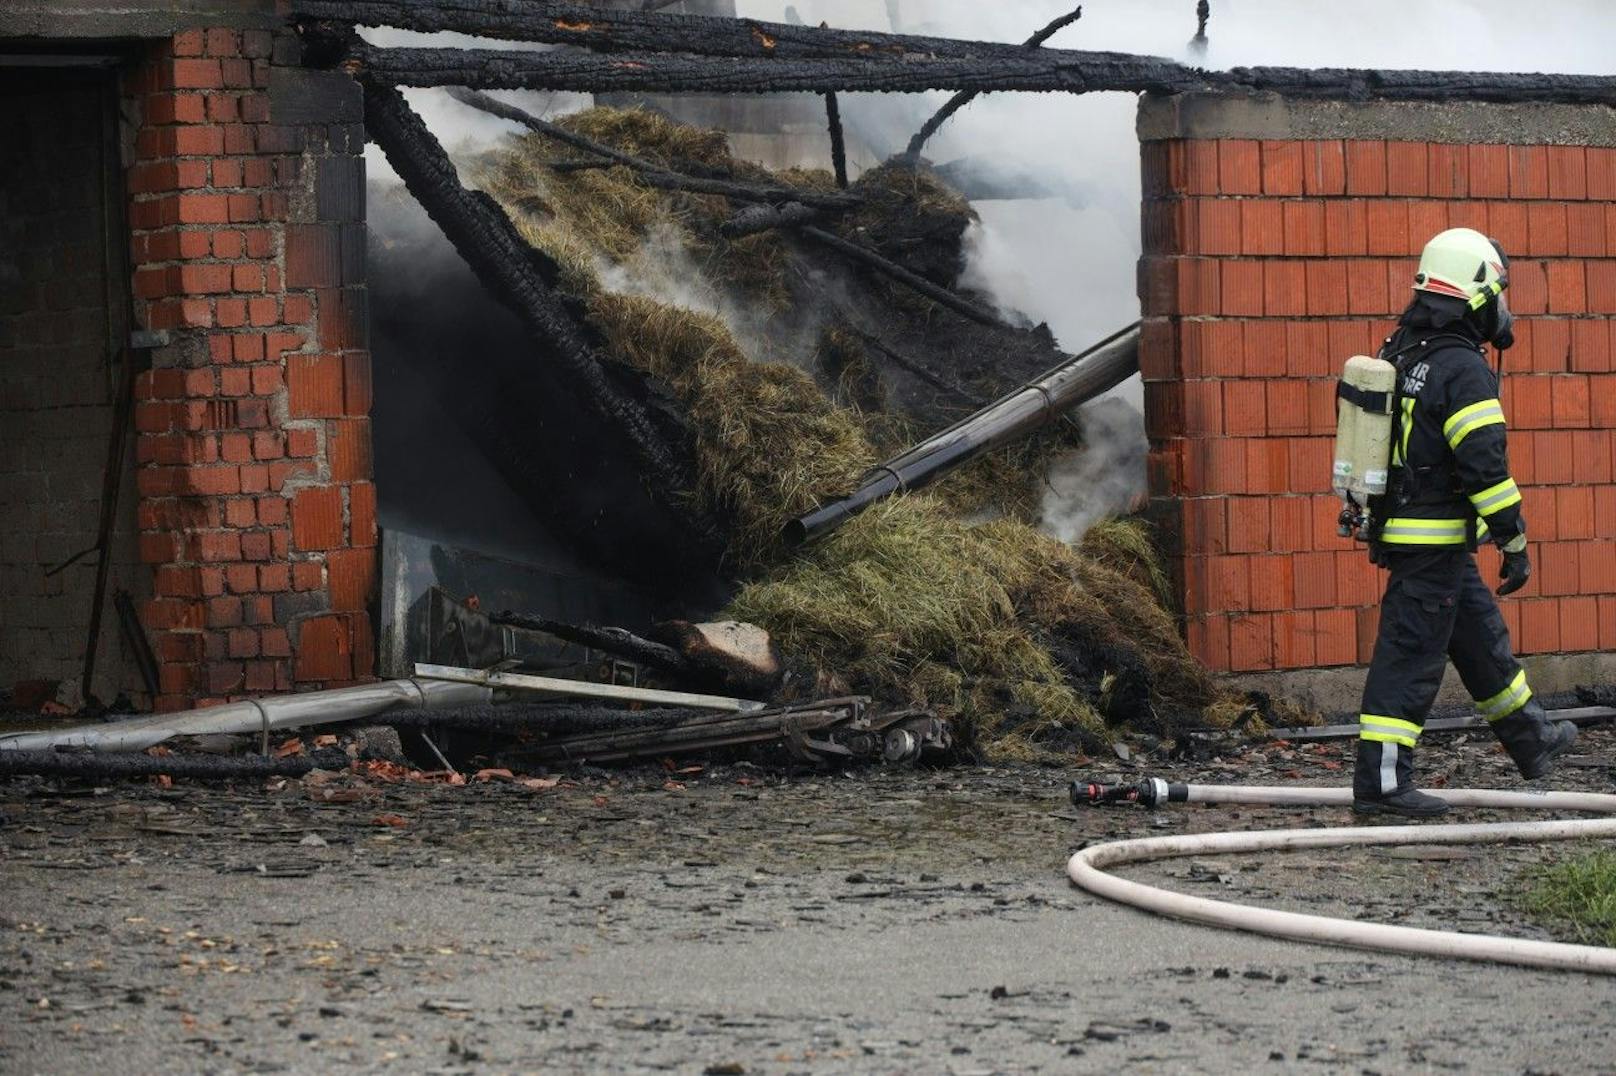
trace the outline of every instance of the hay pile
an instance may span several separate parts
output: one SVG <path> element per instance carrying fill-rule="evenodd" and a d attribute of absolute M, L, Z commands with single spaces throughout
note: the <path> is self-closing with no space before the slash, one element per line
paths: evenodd
<path fill-rule="evenodd" d="M 611 356 L 664 383 L 688 422 L 699 481 L 686 495 L 730 537 L 730 565 L 742 584 L 726 615 L 766 626 L 800 671 L 799 691 L 865 692 L 889 702 L 924 704 L 955 718 L 957 729 L 991 758 L 1035 758 L 1098 744 L 1120 719 L 1162 733 L 1218 713 L 1211 679 L 1186 651 L 1168 608 L 1169 586 L 1142 523 L 1110 520 L 1074 549 L 1033 528 L 1038 480 L 1050 455 L 1075 443 L 1072 430 L 1060 428 L 991 454 L 939 482 L 930 492 L 885 501 L 797 555 L 785 552 L 778 539 L 784 522 L 850 489 L 879 458 L 934 428 L 924 414 L 892 405 L 865 335 L 844 324 L 811 324 L 806 309 L 828 276 L 858 280 L 848 267 L 775 232 L 729 241 L 718 229 L 736 208 L 723 198 L 650 189 L 625 167 L 556 170 L 577 153 L 539 135 L 523 135 L 478 161 L 473 178 L 505 207 L 529 242 L 560 265 L 560 283 Z M 883 167 L 859 180 L 871 194 L 864 208 L 835 225 L 845 236 L 888 251 L 911 268 L 949 285 L 957 275 L 968 205 L 923 172 Z M 820 187 L 829 182 L 821 172 L 769 173 L 730 158 L 723 133 L 697 130 L 646 112 L 597 109 L 559 121 L 572 130 L 674 169 Z M 861 301 L 879 301 L 890 318 L 940 322 L 953 317 L 918 296 L 866 280 Z M 753 361 L 783 353 L 794 361 Z"/>

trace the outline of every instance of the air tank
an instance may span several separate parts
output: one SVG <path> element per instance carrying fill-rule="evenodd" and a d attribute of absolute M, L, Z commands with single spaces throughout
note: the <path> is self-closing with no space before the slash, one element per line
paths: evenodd
<path fill-rule="evenodd" d="M 1386 360 L 1356 355 L 1345 363 L 1338 400 L 1338 422 L 1331 487 L 1345 500 L 1360 505 L 1368 497 L 1386 493 L 1390 463 L 1397 375 L 1395 366 Z"/>

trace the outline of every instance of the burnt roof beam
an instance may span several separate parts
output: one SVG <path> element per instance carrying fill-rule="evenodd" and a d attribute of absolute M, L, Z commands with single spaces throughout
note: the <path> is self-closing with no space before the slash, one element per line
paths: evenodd
<path fill-rule="evenodd" d="M 571 50 L 531 51 L 379 48 L 360 42 L 351 44 L 342 66 L 377 82 L 417 87 L 461 85 L 482 89 L 542 89 L 600 93 L 614 91 L 728 93 L 800 91 L 921 92 L 931 90 L 1176 93 L 1212 90 L 1271 91 L 1294 97 L 1353 100 L 1537 102 L 1616 105 L 1616 76 L 1259 67 L 1206 72 L 1157 58 L 1114 53 L 1048 49 L 1033 51 L 1010 45 L 1015 53 L 966 58 L 886 57 L 799 59 L 713 58 L 677 53 L 595 53 Z"/>
<path fill-rule="evenodd" d="M 1357 100 L 1485 101 L 1616 104 L 1616 77 L 1583 75 L 1253 67 L 1209 72 L 1158 57 L 1046 48 L 1031 56 L 1025 45 L 772 23 L 758 20 L 605 9 L 563 0 L 291 0 L 292 17 L 313 32 L 327 26 L 389 26 L 424 31 L 450 30 L 479 36 L 575 47 L 607 55 L 441 50 L 360 50 L 374 77 L 402 85 L 465 85 L 482 88 L 721 92 L 990 90 L 1177 92 L 1200 90 L 1267 90 L 1295 96 Z M 702 57 L 724 57 L 724 64 L 703 62 Z"/>
<path fill-rule="evenodd" d="M 295 20 L 365 26 L 386 26 L 425 32 L 452 31 L 490 38 L 572 46 L 602 52 L 667 51 L 709 56 L 772 58 L 948 57 L 963 58 L 1017 54 L 1025 45 L 768 22 L 754 19 L 613 10 L 560 0 L 292 0 L 291 9 Z"/>
<path fill-rule="evenodd" d="M 441 145 L 395 88 L 367 83 L 365 95 L 366 129 L 410 191 L 490 291 L 519 315 L 549 362 L 553 363 L 602 422 L 622 433 L 653 496 L 679 508 L 677 491 L 689 487 L 689 475 L 681 455 L 661 436 L 642 405 L 619 389 L 550 283 L 558 269 L 547 257 L 526 243 L 500 206 L 484 193 L 466 189 Z"/>

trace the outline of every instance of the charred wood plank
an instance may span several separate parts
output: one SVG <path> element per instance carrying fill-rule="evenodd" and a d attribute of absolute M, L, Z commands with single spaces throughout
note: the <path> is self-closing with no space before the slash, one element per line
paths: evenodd
<path fill-rule="evenodd" d="M 482 88 L 715 93 L 809 91 L 919 92 L 929 90 L 1180 93 L 1207 90 L 1270 91 L 1303 98 L 1450 102 L 1458 100 L 1530 103 L 1616 104 L 1616 76 L 1400 70 L 1312 69 L 1257 67 L 1208 72 L 1154 57 L 1105 52 L 1041 49 L 968 57 L 888 56 L 824 59 L 720 58 L 646 52 L 605 55 L 567 51 L 534 52 L 444 49 L 383 49 L 356 43 L 343 65 L 380 82 L 412 86 L 468 85 Z"/>
<path fill-rule="evenodd" d="M 452 86 L 447 93 L 462 104 L 523 125 L 540 134 L 636 171 L 647 185 L 665 189 L 720 196 L 742 201 L 766 203 L 798 202 L 826 209 L 849 209 L 862 202 L 858 196 L 685 175 L 629 154 L 539 118 L 518 107 L 483 93 Z"/>
<path fill-rule="evenodd" d="M 979 95 L 979 91 L 959 91 L 934 113 L 911 138 L 904 153 L 911 158 L 917 157 L 925 144 L 950 117 Z M 1039 48 L 1057 32 L 1081 18 L 1083 9 L 1080 5 L 1071 12 L 1061 15 L 1036 32 L 1023 43 L 1025 48 Z"/>
<path fill-rule="evenodd" d="M 985 325 L 1014 331 L 1013 327 L 1008 325 L 994 313 L 934 283 L 867 248 L 813 225 L 799 227 L 799 233 L 897 281 L 936 303 L 962 316 Z"/>
<path fill-rule="evenodd" d="M 447 48 L 379 48 L 361 42 L 351 45 L 344 67 L 381 82 L 410 86 L 462 85 L 485 89 L 563 89 L 584 92 L 682 92 L 871 91 L 916 92 L 937 89 L 1068 91 L 1114 90 L 1176 92 L 1206 88 L 1211 84 L 1197 72 L 1161 59 L 1099 52 L 1017 51 L 1012 55 L 936 58 L 928 56 L 783 59 L 706 57 L 680 53 L 645 52 L 605 54 L 557 50 L 542 52 Z"/>
<path fill-rule="evenodd" d="M 677 675 L 691 676 L 700 673 L 684 655 L 671 647 L 641 637 L 621 628 L 573 624 L 505 610 L 490 617 L 492 623 L 543 632 L 569 642 L 618 655 L 639 663 Z"/>
<path fill-rule="evenodd" d="M 975 409 L 979 409 L 986 401 L 983 397 L 940 375 L 928 367 L 891 347 L 875 335 L 854 327 L 852 331 L 868 346 L 874 347 L 891 362 L 939 391 L 947 394 Z"/>
<path fill-rule="evenodd" d="M 366 129 L 408 188 L 489 290 L 521 317 L 533 337 L 544 345 L 548 359 L 579 387 L 580 395 L 601 421 L 622 432 L 654 495 L 670 500 L 690 483 L 684 465 L 652 424 L 644 408 L 616 385 L 551 286 L 556 267 L 524 241 L 498 204 L 482 192 L 470 191 L 460 184 L 455 167 L 421 119 L 391 86 L 367 84 L 365 88 Z"/>
<path fill-rule="evenodd" d="M 686 708 L 653 708 L 633 710 L 607 706 L 594 706 L 565 703 L 508 702 L 440 711 L 398 711 L 366 719 L 367 723 L 383 725 L 399 729 L 421 728 L 425 729 L 442 728 L 496 732 L 532 732 L 558 736 L 586 732 L 605 732 L 636 728 L 668 726 L 714 716 L 710 712 Z"/>
<path fill-rule="evenodd" d="M 559 0 L 292 0 L 292 16 L 307 23 L 323 21 L 349 25 L 384 26 L 428 32 L 450 30 L 490 38 L 572 46 L 599 52 L 680 52 L 694 55 L 788 59 L 885 57 L 890 59 L 1013 56 L 1025 47 L 1016 44 L 844 29 L 739 18 L 610 10 L 589 4 Z"/>

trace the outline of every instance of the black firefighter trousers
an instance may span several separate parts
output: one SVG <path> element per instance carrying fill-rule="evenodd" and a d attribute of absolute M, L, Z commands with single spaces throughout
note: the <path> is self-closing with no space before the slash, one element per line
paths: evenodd
<path fill-rule="evenodd" d="M 1472 554 L 1463 547 L 1402 550 L 1382 546 L 1390 575 L 1381 607 L 1378 635 L 1365 686 L 1360 716 L 1360 740 L 1380 744 L 1380 752 L 1360 753 L 1360 771 L 1372 764 L 1372 772 L 1356 774 L 1355 791 L 1361 796 L 1381 796 L 1413 786 L 1412 750 L 1440 688 L 1448 659 L 1452 661 L 1480 713 L 1493 723 L 1516 714 L 1533 702 L 1524 671 L 1515 659 L 1506 626 L 1490 588 L 1482 581 Z"/>

